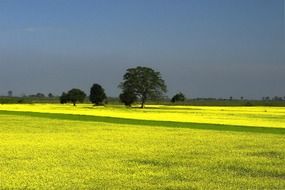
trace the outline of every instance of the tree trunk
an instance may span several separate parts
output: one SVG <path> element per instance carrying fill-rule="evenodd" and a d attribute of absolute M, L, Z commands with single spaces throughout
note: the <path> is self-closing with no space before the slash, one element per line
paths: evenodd
<path fill-rule="evenodd" d="M 144 106 L 146 99 L 145 97 L 142 97 L 141 108 L 144 108 Z"/>
<path fill-rule="evenodd" d="M 141 107 L 142 108 L 144 108 L 144 102 L 142 100 Z"/>

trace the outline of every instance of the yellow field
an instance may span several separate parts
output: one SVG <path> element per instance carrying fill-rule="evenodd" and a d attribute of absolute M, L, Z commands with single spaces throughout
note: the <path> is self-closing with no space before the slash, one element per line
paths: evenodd
<path fill-rule="evenodd" d="M 0 105 L 0 110 L 23 111 L 49 113 L 54 113 L 77 114 L 83 115 L 106 116 L 120 118 L 126 118 L 147 120 L 164 121 L 190 122 L 197 123 L 222 124 L 228 125 L 251 126 L 268 127 L 285 128 L 285 107 L 217 107 L 195 106 L 173 106 L 149 105 L 144 109 L 122 109 L 122 107 L 109 106 L 103 107 L 95 107 L 89 104 L 82 104 L 75 107 L 71 105 L 45 104 L 11 104 L 9 105 Z"/>
<path fill-rule="evenodd" d="M 94 107 L 90 105 L 78 105 L 40 104 L 18 105 L 0 105 L 0 189 L 104 189 L 237 189 L 285 189 L 285 133 L 284 118 L 285 108 L 261 107 L 201 107 L 179 106 L 149 106 L 145 109 L 127 108 L 119 106 Z"/>

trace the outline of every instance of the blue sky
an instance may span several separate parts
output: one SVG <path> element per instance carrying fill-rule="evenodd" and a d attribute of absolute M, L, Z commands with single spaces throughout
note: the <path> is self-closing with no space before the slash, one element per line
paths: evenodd
<path fill-rule="evenodd" d="M 284 0 L 135 0 L 105 1 L 71 0 L 0 0 L 0 94 L 7 94 L 8 90 L 13 90 L 15 94 L 43 92 L 59 94 L 63 91 L 75 87 L 84 89 L 88 93 L 90 86 L 94 83 L 101 83 L 110 96 L 117 96 L 120 91 L 117 87 L 126 69 L 139 65 L 151 67 L 161 72 L 168 85 L 168 95 L 172 96 L 176 91 L 182 91 L 189 97 L 235 97 L 260 98 L 264 96 L 285 96 L 284 82 L 285 78 L 284 39 Z"/>

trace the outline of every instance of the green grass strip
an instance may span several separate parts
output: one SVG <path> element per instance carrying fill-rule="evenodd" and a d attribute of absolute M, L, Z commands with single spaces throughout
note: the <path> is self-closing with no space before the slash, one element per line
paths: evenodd
<path fill-rule="evenodd" d="M 223 131 L 240 132 L 264 133 L 275 134 L 285 134 L 285 128 L 262 127 L 258 127 L 231 125 L 216 124 L 200 123 L 185 122 L 165 121 L 146 120 L 136 119 L 122 118 L 103 116 L 99 116 L 81 115 L 73 114 L 51 113 L 32 112 L 20 111 L 14 111 L 0 110 L 0 114 L 5 115 L 15 115 L 35 117 L 54 119 L 70 120 L 79 121 L 88 121 L 101 122 L 117 124 L 138 125 L 149 126 L 160 127 L 183 128 L 207 130 Z"/>

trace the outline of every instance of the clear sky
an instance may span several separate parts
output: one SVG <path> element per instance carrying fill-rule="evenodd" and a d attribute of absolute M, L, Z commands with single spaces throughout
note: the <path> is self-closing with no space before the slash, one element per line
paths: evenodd
<path fill-rule="evenodd" d="M 148 66 L 160 71 L 168 86 L 168 95 L 171 96 L 178 91 L 182 91 L 189 97 L 232 97 L 259 98 L 266 96 L 285 96 L 284 6 L 284 0 L 110 0 L 0 0 L 0 94 L 6 95 L 9 89 L 18 95 L 41 92 L 59 94 L 74 87 L 83 89 L 89 94 L 89 89 L 94 82 L 102 85 L 109 96 L 117 96 L 121 91 L 117 87 L 126 69 L 130 67 L 141 66 Z"/>

